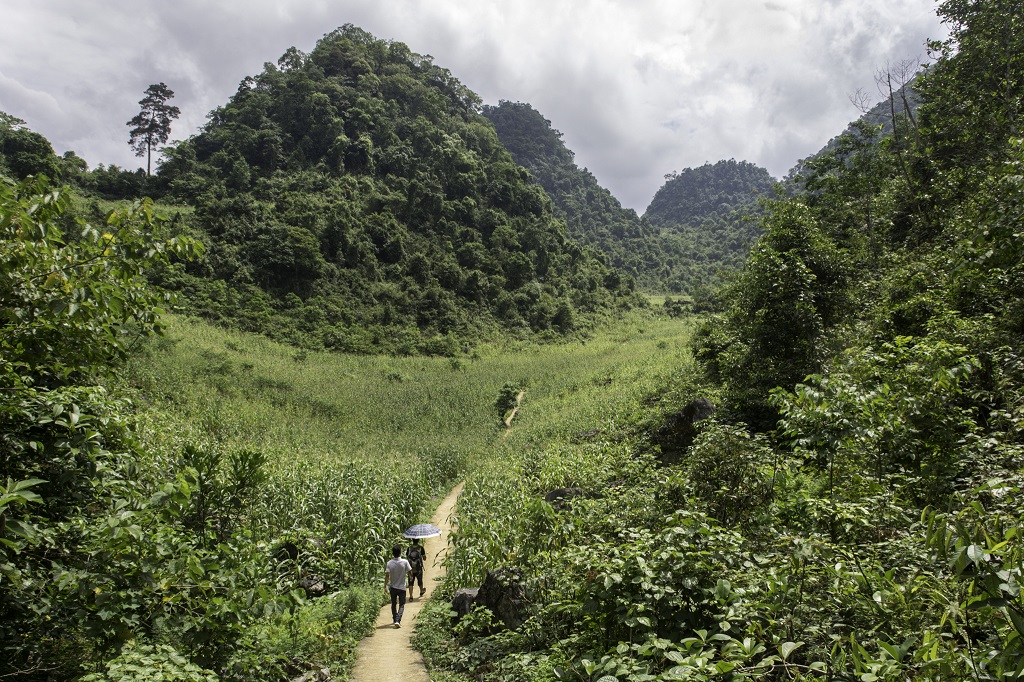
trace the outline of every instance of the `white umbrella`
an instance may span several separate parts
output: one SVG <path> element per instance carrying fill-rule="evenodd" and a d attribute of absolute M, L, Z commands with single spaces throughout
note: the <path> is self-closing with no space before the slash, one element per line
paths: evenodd
<path fill-rule="evenodd" d="M 441 529 L 434 525 L 427 523 L 413 525 L 403 533 L 403 537 L 410 539 L 424 539 L 441 535 Z"/>

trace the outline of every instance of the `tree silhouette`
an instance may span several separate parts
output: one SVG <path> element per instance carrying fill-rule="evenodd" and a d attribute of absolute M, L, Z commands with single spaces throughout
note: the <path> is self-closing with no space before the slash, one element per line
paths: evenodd
<path fill-rule="evenodd" d="M 180 108 L 166 104 L 175 94 L 163 82 L 149 86 L 145 92 L 145 97 L 138 102 L 142 108 L 139 114 L 126 123 L 131 126 L 129 143 L 139 158 L 145 154 L 147 158 L 147 176 L 151 175 L 151 155 L 154 147 L 167 141 L 170 133 L 171 121 L 180 116 Z"/>

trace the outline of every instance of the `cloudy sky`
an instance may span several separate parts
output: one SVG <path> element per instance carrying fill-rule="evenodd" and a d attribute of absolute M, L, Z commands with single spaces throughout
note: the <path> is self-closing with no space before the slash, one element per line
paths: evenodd
<path fill-rule="evenodd" d="M 92 166 L 102 163 L 134 168 L 145 164 L 129 150 L 127 121 L 138 112 L 138 101 L 149 84 L 163 81 L 177 94 L 172 102 L 183 110 L 171 133 L 175 140 L 195 133 L 213 108 L 226 102 L 243 78 L 260 72 L 265 61 L 275 62 L 289 46 L 309 52 L 323 34 L 350 22 L 381 38 L 404 42 L 415 52 L 429 55 L 492 105 L 503 99 L 530 103 L 559 129 L 579 164 L 588 168 L 622 203 L 642 213 L 669 172 L 730 158 L 758 163 L 778 177 L 841 131 L 858 113 L 847 98 L 860 88 L 877 98 L 873 74 L 888 62 L 926 59 L 925 41 L 946 35 L 929 0 L 0 0 L 0 110 L 17 116 L 51 140 L 58 154 L 72 148 Z"/>

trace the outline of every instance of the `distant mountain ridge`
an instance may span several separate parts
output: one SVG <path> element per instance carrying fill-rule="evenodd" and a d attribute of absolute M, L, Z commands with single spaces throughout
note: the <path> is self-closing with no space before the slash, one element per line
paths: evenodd
<path fill-rule="evenodd" d="M 774 182 L 767 171 L 745 162 L 727 161 L 674 174 L 656 195 L 644 218 L 625 208 L 586 170 L 576 166 L 573 152 L 565 146 L 560 132 L 551 128 L 551 122 L 527 103 L 501 101 L 497 106 L 485 106 L 483 112 L 494 125 L 503 144 L 508 148 L 516 162 L 528 169 L 537 183 L 551 196 L 557 215 L 565 220 L 570 235 L 604 253 L 611 264 L 636 278 L 639 286 L 647 290 L 690 294 L 719 285 L 723 272 L 739 268 L 750 244 L 758 232 L 748 217 L 755 214 L 757 198 L 770 192 Z"/>
<path fill-rule="evenodd" d="M 643 285 L 649 287 L 656 283 L 656 272 L 661 260 L 657 245 L 657 233 L 631 209 L 623 208 L 611 192 L 601 186 L 590 171 L 576 165 L 573 152 L 567 148 L 562 140 L 562 133 L 552 128 L 551 122 L 529 104 L 501 100 L 497 106 L 484 105 L 482 112 L 493 124 L 503 145 L 508 149 L 516 163 L 526 168 L 552 199 L 556 216 L 565 220 L 569 235 L 605 254 L 613 266 L 634 277 Z"/>

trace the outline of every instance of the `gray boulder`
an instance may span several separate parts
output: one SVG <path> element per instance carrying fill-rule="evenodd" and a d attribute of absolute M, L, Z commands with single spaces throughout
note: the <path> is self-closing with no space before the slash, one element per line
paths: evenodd
<path fill-rule="evenodd" d="M 526 620 L 530 603 L 527 597 L 525 584 L 520 569 L 509 567 L 504 567 L 493 571 L 489 571 L 475 599 L 475 603 L 489 609 L 503 624 L 508 629 L 515 630 Z"/>
<path fill-rule="evenodd" d="M 325 581 L 320 575 L 312 574 L 302 577 L 298 585 L 305 590 L 307 597 L 312 598 L 322 597 L 327 591 L 327 587 Z"/>
<path fill-rule="evenodd" d="M 454 618 L 456 622 L 471 612 L 475 607 L 475 603 L 480 588 L 464 588 L 457 591 L 454 596 L 452 602 L 452 610 L 457 614 Z"/>
<path fill-rule="evenodd" d="M 560 510 L 569 506 L 572 498 L 584 495 L 584 489 L 577 487 L 566 487 L 553 490 L 547 493 L 544 498 L 546 502 L 550 503 L 556 510 Z"/>
<path fill-rule="evenodd" d="M 707 398 L 699 398 L 690 402 L 679 411 L 668 416 L 652 435 L 652 441 L 660 446 L 662 465 L 676 464 L 693 443 L 698 431 L 697 423 L 708 418 L 715 412 L 715 405 Z"/>

